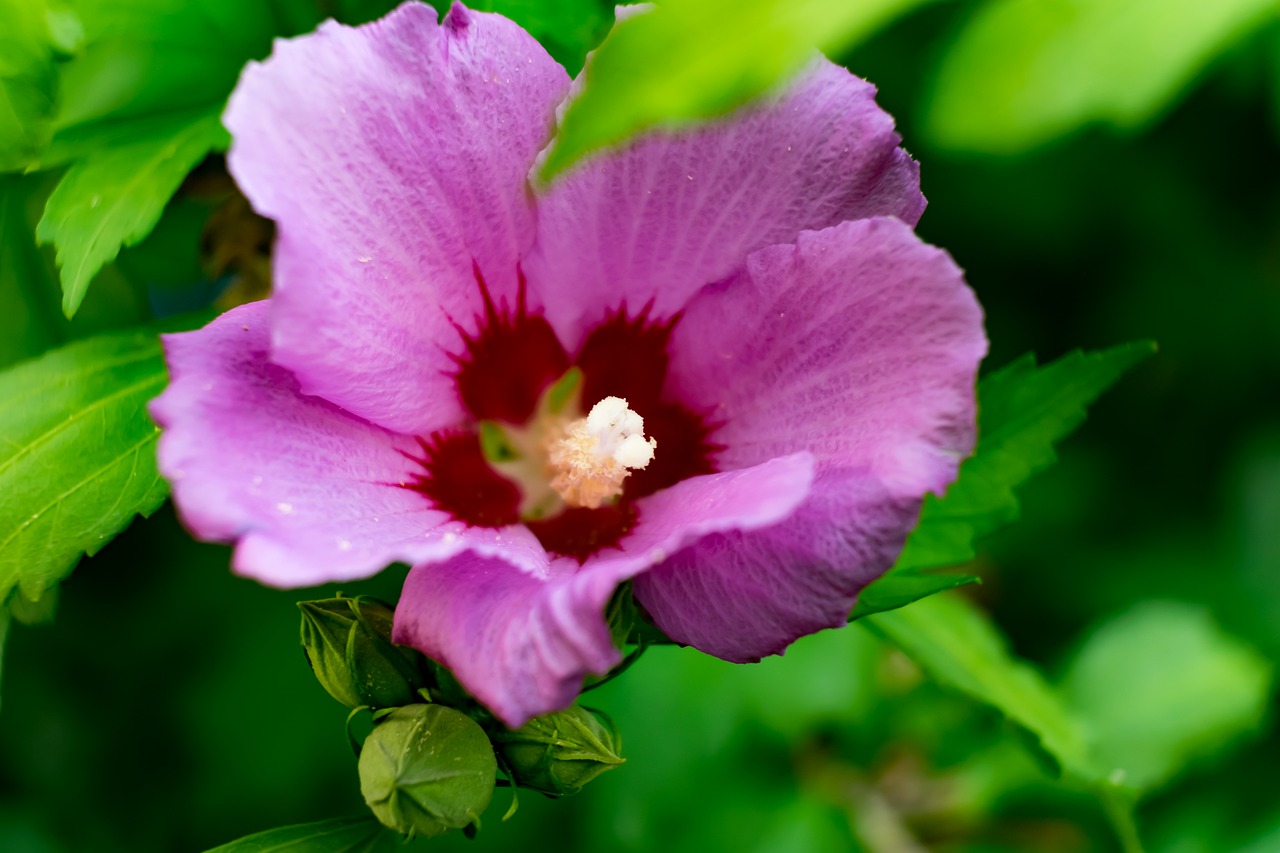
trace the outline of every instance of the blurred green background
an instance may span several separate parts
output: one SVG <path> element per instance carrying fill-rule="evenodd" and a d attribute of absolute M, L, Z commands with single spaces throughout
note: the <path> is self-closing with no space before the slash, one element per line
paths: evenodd
<path fill-rule="evenodd" d="M 961 2 L 913 3 L 859 44 L 832 48 L 834 56 L 874 83 L 917 160 L 930 204 L 918 231 L 958 259 L 986 308 L 993 368 L 1031 350 L 1046 360 L 1070 350 L 1152 338 L 1161 349 L 1092 409 L 1088 423 L 1059 449 L 1060 462 L 1022 489 L 1022 520 L 986 542 L 976 568 L 984 583 L 963 592 L 991 613 L 1017 655 L 1037 664 L 1070 704 L 1109 722 L 1095 736 L 1149 785 L 1135 818 L 1147 850 L 1174 853 L 1280 852 L 1280 747 L 1268 664 L 1280 651 L 1280 31 L 1276 3 L 1223 2 L 1207 13 L 1194 2 Z M 617 721 L 628 763 L 564 802 L 523 793 L 515 818 L 501 822 L 509 793 L 499 792 L 476 842 L 456 836 L 415 843 L 411 849 L 685 851 L 1109 851 L 1121 846 L 1099 799 L 1057 776 L 1022 731 L 991 709 L 937 685 L 870 629 L 858 625 L 801 640 L 783 658 L 737 667 L 675 647 L 651 649 L 628 674 L 584 698 Z M 363 811 L 354 764 L 342 729 L 345 712 L 316 685 L 298 648 L 296 600 L 328 594 L 272 591 L 228 573 L 229 549 L 192 542 L 167 506 L 82 563 L 62 588 L 52 622 L 13 625 L 5 649 L 0 735 L 0 852 L 200 851 L 260 829 Z M 188 180 L 149 239 L 106 268 L 71 326 L 57 312 L 57 280 L 43 273 L 23 279 L 29 312 L 16 328 L 52 343 L 145 318 L 165 288 L 202 277 L 200 251 L 210 215 L 229 203 Z M 570 65 L 608 29 L 604 4 L 502 3 Z M 36 218 L 54 180 L 47 174 L 5 178 L 8 229 Z M 396 597 L 402 568 L 342 590 Z M 356 20 L 382 10 L 338 2 L 322 10 Z M 3 264 L 50 262 L 7 245 Z M 306 29 L 278 23 L 247 50 L 262 56 L 269 33 Z M 221 167 L 216 155 L 196 172 L 216 185 Z"/>

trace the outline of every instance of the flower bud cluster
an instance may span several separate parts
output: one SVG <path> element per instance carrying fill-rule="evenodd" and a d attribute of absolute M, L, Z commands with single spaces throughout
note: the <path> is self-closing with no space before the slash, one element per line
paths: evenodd
<path fill-rule="evenodd" d="M 510 730 L 472 699 L 450 673 L 416 651 L 390 642 L 393 611 L 387 604 L 367 597 L 341 598 L 301 602 L 303 650 L 319 682 L 330 695 L 355 712 L 364 708 L 373 711 L 374 727 L 357 753 L 361 790 L 370 809 L 382 824 L 408 837 L 437 835 L 455 829 L 473 832 L 493 796 L 500 769 L 509 784 L 557 797 L 573 794 L 602 773 L 622 763 L 619 738 L 610 721 L 580 706 L 533 719 L 518 730 Z"/>

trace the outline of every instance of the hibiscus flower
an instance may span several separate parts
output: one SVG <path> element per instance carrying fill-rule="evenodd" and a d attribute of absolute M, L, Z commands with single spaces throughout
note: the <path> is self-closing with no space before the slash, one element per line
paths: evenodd
<path fill-rule="evenodd" d="M 785 92 L 706 127 L 658 133 L 588 160 L 548 187 L 531 177 L 573 84 L 535 40 L 507 19 L 454 6 L 439 23 L 432 8 L 411 1 L 380 21 L 355 29 L 328 22 L 313 34 L 277 43 L 270 59 L 246 68 L 224 118 L 234 137 L 228 166 L 257 211 L 277 222 L 272 297 L 228 312 L 202 330 L 165 338 L 171 384 L 151 409 L 164 431 L 158 456 L 182 520 L 198 538 L 235 543 L 234 571 L 277 587 L 297 587 L 366 577 L 399 560 L 411 566 L 396 612 L 394 638 L 440 661 L 508 726 L 571 704 L 587 674 L 602 674 L 620 662 L 603 611 L 626 580 L 646 613 L 671 639 L 734 662 L 782 652 L 797 637 L 845 622 L 858 592 L 892 565 L 927 493 L 943 491 L 974 444 L 974 374 L 986 348 L 980 308 L 953 261 L 911 231 L 924 208 L 917 170 L 867 83 L 819 57 Z"/>

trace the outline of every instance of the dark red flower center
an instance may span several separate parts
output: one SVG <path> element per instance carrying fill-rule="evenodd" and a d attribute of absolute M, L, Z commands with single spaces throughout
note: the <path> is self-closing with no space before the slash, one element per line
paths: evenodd
<path fill-rule="evenodd" d="M 573 365 L 581 370 L 581 403 L 585 411 L 607 396 L 622 397 L 644 420 L 646 434 L 657 441 L 657 450 L 648 466 L 628 475 L 620 497 L 597 508 L 567 507 L 548 517 L 523 521 L 549 552 L 583 561 L 604 548 L 616 547 L 638 520 L 637 500 L 690 477 L 715 471 L 713 456 L 720 447 L 709 439 L 714 425 L 682 401 L 664 398 L 663 387 L 669 363 L 668 342 L 680 317 L 654 318 L 649 305 L 632 314 L 625 304 L 607 315 L 588 335 L 571 359 L 542 314 L 527 309 L 525 278 L 520 274 L 516 305 L 494 300 L 478 267 L 476 275 L 484 310 L 474 318 L 476 330 L 469 333 L 456 322 L 463 344 L 461 352 L 451 355 L 459 400 L 474 422 L 419 438 L 421 454 L 410 456 L 422 469 L 406 487 L 421 492 L 439 509 L 473 527 L 501 527 L 521 522 L 522 488 L 499 472 L 485 458 L 476 421 L 493 421 L 520 427 L 535 416 L 543 393 Z"/>

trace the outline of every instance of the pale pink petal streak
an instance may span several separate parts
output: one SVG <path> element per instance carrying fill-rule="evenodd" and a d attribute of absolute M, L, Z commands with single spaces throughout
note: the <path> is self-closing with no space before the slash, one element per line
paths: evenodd
<path fill-rule="evenodd" d="M 470 330 L 482 302 L 472 265 L 478 266 L 496 296 L 513 298 L 519 260 L 534 238 L 533 210 L 526 177 L 535 156 L 551 136 L 554 109 L 569 85 L 566 74 L 529 35 L 505 18 L 454 7 L 440 25 L 429 5 L 410 1 L 379 22 L 355 29 L 328 22 L 314 34 L 276 43 L 271 58 L 246 68 L 223 119 L 235 137 L 228 165 L 256 210 L 278 222 L 272 306 L 272 358 L 295 373 L 304 392 L 321 396 L 391 430 L 422 435 L 461 416 L 447 355 L 460 349 L 454 321 Z"/>
<path fill-rule="evenodd" d="M 328 402 L 301 394 L 290 372 L 268 362 L 268 303 L 260 302 L 233 309 L 202 330 L 164 337 L 171 384 L 151 405 L 151 414 L 163 428 L 158 455 L 161 473 L 171 482 L 176 506 L 184 523 L 201 539 L 236 543 L 235 570 L 273 586 L 296 587 L 369 576 L 396 561 L 412 562 L 442 558 L 465 547 L 489 547 L 502 536 L 514 546 L 526 531 L 467 530 L 433 508 L 422 495 L 401 487 L 416 466 L 402 452 L 417 452 L 414 442 L 355 417 Z M 511 559 L 529 561 L 513 546 Z"/>

